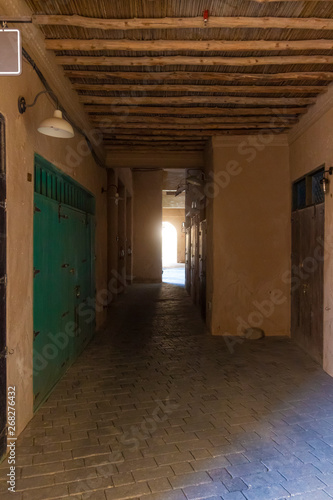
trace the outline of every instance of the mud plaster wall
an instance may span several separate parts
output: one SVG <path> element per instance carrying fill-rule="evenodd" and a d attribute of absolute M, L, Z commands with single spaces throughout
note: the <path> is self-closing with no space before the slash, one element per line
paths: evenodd
<path fill-rule="evenodd" d="M 96 196 L 96 291 L 105 289 L 107 284 L 106 263 L 107 250 L 106 239 L 107 228 L 106 213 L 106 196 L 101 194 L 101 189 L 107 182 L 106 171 L 96 165 L 91 155 L 86 153 L 85 141 L 78 135 L 69 141 L 45 136 L 37 132 L 37 126 L 43 119 L 53 115 L 54 105 L 47 96 L 41 96 L 37 104 L 23 115 L 18 114 L 17 101 L 19 96 L 23 95 L 28 103 L 32 102 L 36 94 L 44 89 L 35 73 L 28 65 L 24 63 L 22 76 L 16 77 L 0 77 L 0 113 L 5 117 L 6 131 L 7 200 L 8 206 L 7 218 L 8 228 L 8 262 L 7 266 L 8 282 L 7 313 L 7 343 L 10 349 L 14 349 L 14 354 L 8 358 L 8 385 L 15 385 L 17 393 L 17 429 L 19 434 L 31 418 L 33 413 L 33 391 L 32 368 L 33 340 L 33 215 L 34 183 L 27 181 L 27 174 L 34 172 L 34 152 L 38 153 L 69 175 Z M 105 320 L 105 312 L 97 312 L 97 327 L 101 326 Z M 85 151 L 83 157 L 79 151 Z"/>
<path fill-rule="evenodd" d="M 241 334 L 249 327 L 261 327 L 267 335 L 290 335 L 290 292 L 289 285 L 283 281 L 283 276 L 290 268 L 290 187 L 288 145 L 286 137 L 266 137 L 263 142 L 258 135 L 239 138 L 213 138 L 213 161 L 214 185 L 206 186 L 208 201 L 214 208 L 209 210 L 210 218 L 208 225 L 208 232 L 213 235 L 213 246 L 209 253 L 213 263 L 208 265 L 209 279 L 215 283 L 208 283 L 208 301 L 213 303 L 209 321 L 212 333 L 216 335 Z M 212 237 L 208 235 L 210 242 Z"/>

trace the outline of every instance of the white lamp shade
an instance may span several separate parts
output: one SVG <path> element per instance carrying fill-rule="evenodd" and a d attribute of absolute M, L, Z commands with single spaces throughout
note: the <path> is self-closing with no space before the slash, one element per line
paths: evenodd
<path fill-rule="evenodd" d="M 74 131 L 71 125 L 67 121 L 63 119 L 61 110 L 55 110 L 53 117 L 43 120 L 39 126 L 38 131 L 43 134 L 49 136 L 61 138 L 70 138 L 74 137 Z"/>

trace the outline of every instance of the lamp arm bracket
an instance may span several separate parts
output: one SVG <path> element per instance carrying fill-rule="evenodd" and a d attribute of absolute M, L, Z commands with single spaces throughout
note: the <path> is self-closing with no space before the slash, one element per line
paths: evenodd
<path fill-rule="evenodd" d="M 44 94 L 49 94 L 53 96 L 55 98 L 57 106 L 57 109 L 59 109 L 59 101 L 56 95 L 53 91 L 45 90 L 40 92 L 35 96 L 34 100 L 31 104 L 27 104 L 25 98 L 21 96 L 19 97 L 18 101 L 18 105 L 19 113 L 22 114 L 25 112 L 27 108 L 32 107 L 35 105 L 39 97 Z"/>

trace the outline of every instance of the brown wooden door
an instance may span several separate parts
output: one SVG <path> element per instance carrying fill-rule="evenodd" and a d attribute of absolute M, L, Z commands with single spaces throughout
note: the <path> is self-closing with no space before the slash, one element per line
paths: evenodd
<path fill-rule="evenodd" d="M 199 300 L 199 236 L 198 217 L 194 216 L 191 220 L 191 294 L 193 302 L 197 304 Z"/>
<path fill-rule="evenodd" d="M 292 338 L 317 361 L 322 364 L 323 356 L 323 274 L 324 270 L 323 253 L 324 228 L 325 212 L 324 203 L 297 211 L 292 214 L 292 292 L 291 299 L 292 311 L 291 326 Z"/>
<path fill-rule="evenodd" d="M 206 265 L 207 253 L 206 249 L 207 245 L 207 224 L 206 220 L 200 223 L 199 234 L 199 300 L 201 311 L 203 318 L 206 318 Z"/>
<path fill-rule="evenodd" d="M 187 229 L 186 227 L 185 248 L 185 279 L 186 289 L 189 294 L 191 291 L 191 229 L 189 226 Z"/>

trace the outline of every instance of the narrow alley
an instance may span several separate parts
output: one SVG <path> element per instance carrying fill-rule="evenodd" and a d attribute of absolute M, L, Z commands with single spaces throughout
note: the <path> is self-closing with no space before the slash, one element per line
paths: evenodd
<path fill-rule="evenodd" d="M 333 498 L 333 416 L 333 380 L 288 338 L 275 337 L 234 343 L 207 334 L 199 313 L 182 287 L 165 284 L 132 285 L 111 307 L 109 327 L 98 334 L 60 382 L 17 441 L 17 482 L 15 494 L 6 492 L 7 462 L 1 465 L 1 499 L 38 500 L 61 498 L 103 500 L 141 499 L 176 500 L 189 499 L 262 500 L 290 498 L 318 500 Z"/>

